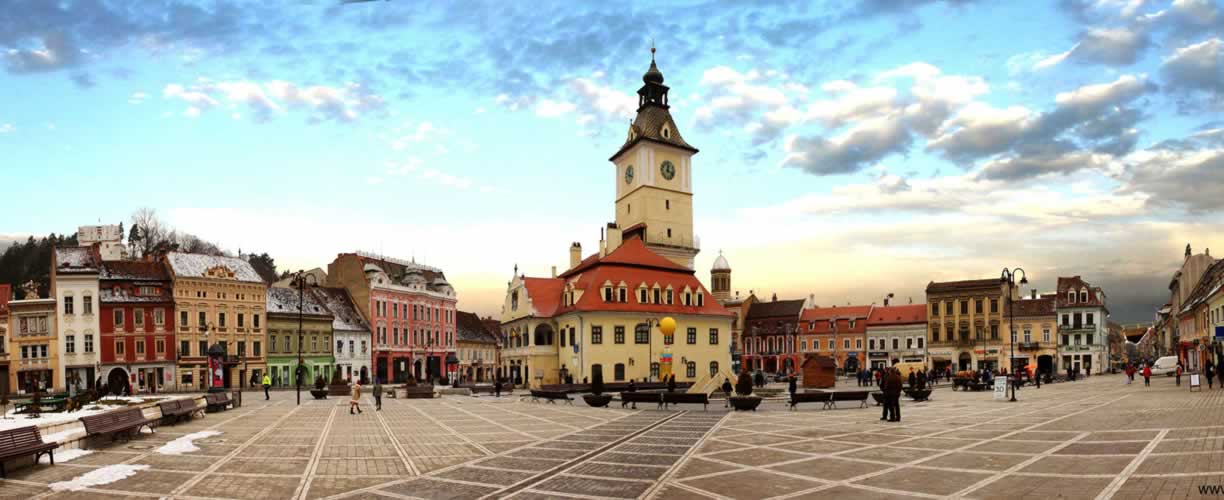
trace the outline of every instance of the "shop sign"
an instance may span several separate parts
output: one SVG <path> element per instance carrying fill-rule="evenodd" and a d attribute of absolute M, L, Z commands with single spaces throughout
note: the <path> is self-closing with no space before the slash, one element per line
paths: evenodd
<path fill-rule="evenodd" d="M 944 358 L 950 357 L 954 354 L 949 350 L 933 350 L 929 352 L 930 356 L 937 357 L 946 357 Z"/>
<path fill-rule="evenodd" d="M 872 351 L 868 353 L 869 357 L 887 357 L 888 353 L 887 352 L 879 351 Z"/>

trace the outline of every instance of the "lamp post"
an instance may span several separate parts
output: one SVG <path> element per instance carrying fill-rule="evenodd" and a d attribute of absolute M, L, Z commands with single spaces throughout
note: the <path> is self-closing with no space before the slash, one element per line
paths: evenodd
<path fill-rule="evenodd" d="M 302 345 L 303 343 L 303 321 L 304 299 L 304 290 L 307 285 L 317 286 L 317 279 L 314 274 L 310 274 L 300 269 L 298 272 L 294 273 L 292 282 L 299 292 L 299 322 L 297 336 L 298 365 L 295 367 L 296 391 L 297 404 L 300 405 L 301 397 L 303 361 Z"/>
<path fill-rule="evenodd" d="M 1015 333 L 1013 301 L 1014 292 L 1016 285 L 1015 277 L 1017 273 L 1021 276 L 1019 284 L 1023 286 L 1028 284 L 1026 274 L 1023 269 L 1017 267 L 1011 270 L 1004 268 L 1001 274 L 1001 283 L 1008 286 L 1008 313 L 1010 356 L 1010 365 L 1009 372 L 1012 379 L 1010 383 L 1011 387 L 1011 393 L 1010 402 L 1016 402 L 1015 390 L 1016 386 L 1015 359 L 1014 353 L 1015 347 Z"/>

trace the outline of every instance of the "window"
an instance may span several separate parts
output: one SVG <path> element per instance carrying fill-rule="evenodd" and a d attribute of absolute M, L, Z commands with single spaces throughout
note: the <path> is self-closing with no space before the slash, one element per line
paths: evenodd
<path fill-rule="evenodd" d="M 311 339 L 311 352 L 317 352 L 318 350 L 317 344 L 318 340 L 318 336 L 312 336 Z"/>
<path fill-rule="evenodd" d="M 1014 344 L 1015 343 L 1017 342 L 1017 335 L 1013 328 L 1010 334 L 1010 342 Z"/>
<path fill-rule="evenodd" d="M 201 328 L 205 328 L 207 324 L 206 317 L 206 313 L 202 311 L 198 313 L 198 321 L 197 326 Z"/>
<path fill-rule="evenodd" d="M 710 328 L 709 331 L 709 345 L 717 345 L 719 342 L 719 332 L 717 328 Z"/>
<path fill-rule="evenodd" d="M 252 321 L 253 328 L 257 328 L 256 329 L 260 328 L 260 315 L 258 314 L 253 314 Z"/>
<path fill-rule="evenodd" d="M 115 355 L 121 355 L 125 354 L 125 344 L 123 340 L 117 340 L 115 346 Z"/>
<path fill-rule="evenodd" d="M 1032 342 L 1031 337 L 1031 330 L 1027 328 L 1026 327 L 1023 331 L 1023 342 L 1028 343 Z"/>
<path fill-rule="evenodd" d="M 638 299 L 639 303 L 647 303 L 647 289 L 643 288 L 640 288 L 639 291 L 638 295 Z"/>
<path fill-rule="evenodd" d="M 165 341 L 162 339 L 157 339 L 155 342 L 155 352 L 160 355 L 165 355 Z"/>
<path fill-rule="evenodd" d="M 361 346 L 361 353 L 362 355 L 366 354 L 367 350 L 366 340 L 362 340 L 360 344 Z"/>
<path fill-rule="evenodd" d="M 999 303 L 998 299 L 991 299 L 990 304 L 990 312 L 993 313 L 998 313 L 998 307 Z"/>
<path fill-rule="evenodd" d="M 999 329 L 998 325 L 991 325 L 991 339 L 994 340 L 998 340 L 999 338 Z"/>
<path fill-rule="evenodd" d="M 686 343 L 692 345 L 697 343 L 697 328 L 693 327 L 689 327 L 686 331 Z"/>
<path fill-rule="evenodd" d="M 661 296 L 660 295 L 660 291 L 658 288 L 654 288 L 653 293 L 652 302 L 656 304 L 660 303 Z"/>
<path fill-rule="evenodd" d="M 843 349 L 848 350 L 850 349 L 850 340 L 850 338 L 843 339 Z"/>
<path fill-rule="evenodd" d="M 623 381 L 625 378 L 625 365 L 622 363 L 617 363 L 614 367 L 614 381 Z"/>
<path fill-rule="evenodd" d="M 627 292 L 626 288 L 622 287 L 618 289 L 618 298 L 619 302 L 623 302 L 621 303 L 627 302 Z"/>
<path fill-rule="evenodd" d="M 959 300 L 960 310 L 960 314 L 963 315 L 967 315 L 968 313 L 968 300 L 961 300 L 960 302 Z"/>
<path fill-rule="evenodd" d="M 827 343 L 827 349 L 830 350 L 834 350 L 835 348 L 835 342 L 833 339 L 829 339 Z"/>
<path fill-rule="evenodd" d="M 719 365 L 717 361 L 711 361 L 709 365 L 709 373 L 711 377 L 717 376 L 719 369 Z"/>
<path fill-rule="evenodd" d="M 84 315 L 93 315 L 92 296 L 90 295 L 84 295 L 82 299 L 83 311 Z"/>
<path fill-rule="evenodd" d="M 1046 329 L 1043 329 L 1043 333 L 1042 340 L 1044 342 L 1050 342 L 1050 331 L 1047 327 Z"/>
<path fill-rule="evenodd" d="M 1076 295 L 1074 291 L 1070 291 L 1069 293 L 1068 291 L 1068 299 L 1070 303 L 1074 304 L 1076 301 Z"/>
<path fill-rule="evenodd" d="M 124 310 L 121 308 L 117 308 L 113 310 L 113 315 L 114 325 L 115 329 L 119 329 L 124 327 Z"/>
<path fill-rule="evenodd" d="M 931 306 L 931 314 L 933 317 L 939 315 L 939 312 L 938 303 L 932 303 Z"/>
<path fill-rule="evenodd" d="M 949 302 L 945 302 L 945 314 L 948 315 L 952 315 L 953 313 L 953 301 L 947 301 Z"/>
<path fill-rule="evenodd" d="M 983 312 L 983 300 L 981 299 L 976 299 L 975 302 L 975 313 L 978 314 L 982 314 Z"/>
<path fill-rule="evenodd" d="M 669 305 L 673 304 L 674 300 L 674 295 L 673 290 L 669 289 L 666 292 L 666 303 Z"/>
<path fill-rule="evenodd" d="M 224 312 L 219 312 L 218 315 L 218 327 L 222 328 L 226 327 L 226 316 Z"/>
<path fill-rule="evenodd" d="M 920 350 L 921 349 L 925 348 L 925 339 L 921 337 L 917 337 L 917 346 Z"/>
<path fill-rule="evenodd" d="M 75 353 L 75 335 L 65 335 L 65 349 L 66 353 L 71 354 Z"/>
<path fill-rule="evenodd" d="M 892 350 L 899 350 L 899 345 L 900 339 L 899 337 L 895 337 L 893 338 L 892 339 Z"/>
<path fill-rule="evenodd" d="M 591 326 L 591 344 L 602 344 L 602 326 Z"/>
<path fill-rule="evenodd" d="M 940 331 L 938 327 L 936 326 L 931 329 L 931 331 L 932 341 L 937 342 L 939 342 L 940 338 Z"/>
<path fill-rule="evenodd" d="M 635 344 L 646 344 L 650 342 L 650 328 L 646 323 L 642 323 L 635 326 Z"/>
<path fill-rule="evenodd" d="M 84 353 L 94 353 L 94 339 L 93 334 L 84 334 Z M 2 336 L 0 336 L 0 340 L 2 340 Z"/>
<path fill-rule="evenodd" d="M 984 330 L 980 327 L 979 327 L 975 329 L 975 339 L 977 340 L 981 340 L 985 337 L 983 337 Z"/>
<path fill-rule="evenodd" d="M 1075 335 L 1074 336 L 1074 345 L 1080 345 L 1081 343 L 1081 335 L 1077 335 L 1079 334 Z"/>
<path fill-rule="evenodd" d="M 564 348 L 567 344 L 566 343 L 566 330 L 563 328 L 560 333 L 559 338 L 560 336 L 560 346 Z"/>
<path fill-rule="evenodd" d="M 180 327 L 184 327 L 188 325 L 188 312 L 186 311 L 180 311 L 180 320 L 179 318 Z"/>
<path fill-rule="evenodd" d="M 872 351 L 876 350 L 876 339 L 874 338 L 870 338 L 869 341 L 869 350 L 873 350 Z"/>
<path fill-rule="evenodd" d="M 1061 343 L 1064 345 L 1069 345 L 1069 335 L 1065 334 L 1064 333 L 1061 337 Z"/>
<path fill-rule="evenodd" d="M 603 300 L 606 302 L 612 302 L 612 291 L 611 287 L 603 287 Z"/>
<path fill-rule="evenodd" d="M 1093 344 L 1093 336 L 1092 334 L 1088 334 L 1087 336 L 1086 334 L 1086 344 L 1090 345 Z"/>
<path fill-rule="evenodd" d="M 154 325 L 159 326 L 164 326 L 165 320 L 165 310 L 161 308 L 158 308 L 153 310 Z"/>
<path fill-rule="evenodd" d="M 1080 294 L 1080 302 L 1083 303 L 1087 303 L 1088 301 L 1088 293 L 1085 291 L 1081 291 Z"/>
<path fill-rule="evenodd" d="M 197 347 L 198 347 L 197 356 L 205 356 L 207 353 L 207 349 L 208 349 L 206 341 L 200 340 Z"/>
<path fill-rule="evenodd" d="M 351 340 L 349 340 L 348 345 L 349 355 L 351 356 L 354 354 L 355 350 L 355 341 Z M 363 344 L 363 349 L 364 347 L 364 342 Z"/>
<path fill-rule="evenodd" d="M 245 314 L 243 313 L 238 313 L 237 316 L 237 327 L 240 328 L 244 328 L 245 326 Z"/>
<path fill-rule="evenodd" d="M 1064 313 L 1062 316 L 1062 323 L 1061 321 L 1062 326 L 1066 327 L 1070 325 L 1069 314 Z"/>
<path fill-rule="evenodd" d="M 180 341 L 179 356 L 189 356 L 190 354 L 189 348 L 190 344 L 189 341 Z"/>
<path fill-rule="evenodd" d="M 697 306 L 699 307 L 703 307 L 704 305 L 704 294 L 703 294 L 699 292 L 696 294 L 697 302 Z"/>
<path fill-rule="evenodd" d="M 139 355 L 145 353 L 145 345 L 144 340 L 139 339 L 135 341 L 135 353 Z"/>
<path fill-rule="evenodd" d="M 1082 313 L 1073 313 L 1073 328 L 1081 328 L 1083 323 L 1082 322 Z"/>
<path fill-rule="evenodd" d="M 805 352 L 808 350 L 808 343 L 806 339 L 805 339 L 801 341 L 801 350 Z"/>
<path fill-rule="evenodd" d="M 74 315 L 74 302 L 73 304 L 74 297 L 70 296 L 65 296 L 63 306 L 65 316 L 66 315 Z"/>
<path fill-rule="evenodd" d="M 133 309 L 134 326 L 139 329 L 144 328 L 144 310 L 140 308 Z"/>
<path fill-rule="evenodd" d="M 1086 313 L 1085 319 L 1085 323 L 1088 325 L 1094 325 L 1094 314 L 1092 313 Z"/>
<path fill-rule="evenodd" d="M 909 349 L 913 349 L 914 347 L 914 338 L 912 337 L 907 337 L 906 340 L 906 348 Z"/>
<path fill-rule="evenodd" d="M 855 341 L 855 349 L 860 350 L 861 350 L 863 345 L 862 340 L 862 338 L 856 338 Z"/>
<path fill-rule="evenodd" d="M 686 364 L 686 377 L 691 378 L 696 378 L 696 362 L 691 361 Z"/>
<path fill-rule="evenodd" d="M 625 344 L 625 331 L 623 326 L 614 326 L 614 344 Z"/>

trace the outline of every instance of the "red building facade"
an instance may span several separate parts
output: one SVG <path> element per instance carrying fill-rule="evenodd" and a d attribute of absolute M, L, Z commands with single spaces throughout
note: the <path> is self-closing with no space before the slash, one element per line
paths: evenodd
<path fill-rule="evenodd" d="M 803 310 L 800 325 L 803 334 L 800 347 L 806 351 L 834 358 L 838 368 L 846 372 L 857 371 L 867 366 L 866 329 L 873 305 L 859 306 L 812 308 Z"/>
<path fill-rule="evenodd" d="M 372 367 L 374 376 L 388 383 L 401 383 L 412 377 L 418 380 L 434 380 L 452 376 L 459 366 L 456 351 L 456 294 L 439 269 L 401 260 L 358 253 L 339 255 L 329 266 L 328 285 L 345 287 L 359 305 L 364 304 L 363 316 L 368 320 L 373 338 Z"/>
<path fill-rule="evenodd" d="M 125 261 L 104 261 L 99 276 L 100 313 L 100 376 L 110 389 L 127 384 L 131 393 L 148 392 L 173 388 L 176 380 L 175 369 L 180 349 L 176 342 L 175 329 L 175 310 L 170 279 L 163 264 L 159 262 Z"/>
<path fill-rule="evenodd" d="M 770 301 L 755 301 L 751 303 L 744 321 L 744 329 L 742 334 L 743 348 L 741 364 L 745 369 L 787 374 L 797 372 L 802 362 L 802 354 L 798 346 L 799 333 L 798 323 L 805 304 L 804 299 L 777 301 L 776 296 Z"/>

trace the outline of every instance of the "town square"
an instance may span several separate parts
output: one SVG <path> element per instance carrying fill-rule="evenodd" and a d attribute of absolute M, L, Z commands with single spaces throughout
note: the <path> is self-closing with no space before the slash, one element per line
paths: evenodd
<path fill-rule="evenodd" d="M 170 0 L 11 0 L 0 13 L 0 228 L 0 498 L 331 499 L 630 499 L 949 498 L 1187 499 L 1224 496 L 1224 202 L 1224 8 L 1217 0 L 733 2 L 494 2 Z"/>

